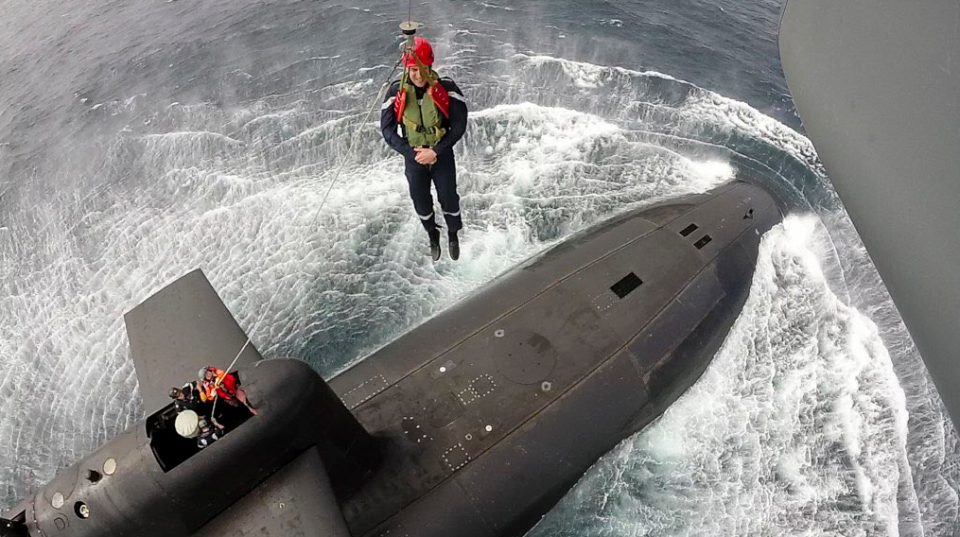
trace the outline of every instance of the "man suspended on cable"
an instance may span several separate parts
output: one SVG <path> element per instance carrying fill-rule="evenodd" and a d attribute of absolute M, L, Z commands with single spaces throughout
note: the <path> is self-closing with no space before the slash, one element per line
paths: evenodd
<path fill-rule="evenodd" d="M 467 108 L 462 92 L 450 78 L 440 78 L 432 68 L 434 57 L 432 47 L 425 38 L 415 37 L 413 51 L 407 50 L 403 58 L 405 69 L 401 79 L 393 83 L 387 93 L 381 112 L 381 129 L 386 142 L 405 158 L 405 172 L 415 209 L 428 235 L 433 261 L 441 258 L 440 233 L 435 218 L 430 182 L 434 184 L 448 232 L 449 256 L 455 260 L 459 258 L 458 232 L 462 227 L 460 202 L 456 182 L 456 168 L 453 146 L 463 137 L 467 122 Z"/>

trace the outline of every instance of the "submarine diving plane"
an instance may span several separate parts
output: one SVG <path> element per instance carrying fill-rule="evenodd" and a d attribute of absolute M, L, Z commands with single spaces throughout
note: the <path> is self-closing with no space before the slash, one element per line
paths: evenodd
<path fill-rule="evenodd" d="M 262 360 L 200 270 L 177 279 L 124 316 L 147 417 L 68 469 L 2 516 L 0 537 L 179 536 L 481 537 L 522 535 L 544 515 L 600 456 L 662 414 L 704 372 L 747 299 L 762 234 L 782 219 L 780 202 L 762 186 L 739 179 L 710 191 L 628 212 L 573 236 L 515 268 L 446 311 L 420 325 L 327 382 L 304 362 L 287 359 Z M 177 409 L 166 394 L 209 362 L 241 350 L 236 369 L 248 398 L 259 412 L 203 449 L 177 432 Z"/>

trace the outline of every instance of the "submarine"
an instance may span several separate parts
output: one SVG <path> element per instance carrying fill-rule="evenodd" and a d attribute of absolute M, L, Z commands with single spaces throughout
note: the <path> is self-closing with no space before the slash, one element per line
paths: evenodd
<path fill-rule="evenodd" d="M 626 212 L 578 233 L 499 276 L 494 281 L 327 381 L 302 361 L 280 358 L 262 359 L 201 271 L 195 270 L 157 292 L 125 315 L 125 324 L 147 416 L 2 515 L 0 537 L 177 536 L 487 537 L 524 535 L 553 506 L 601 455 L 660 416 L 706 369 L 747 300 L 762 234 L 783 219 L 782 201 L 760 184 L 740 178 L 708 192 L 677 198 Z M 169 389 L 195 377 L 198 368 L 236 356 L 236 374 L 257 412 L 205 448 L 177 433 L 177 408 L 167 397 Z"/>

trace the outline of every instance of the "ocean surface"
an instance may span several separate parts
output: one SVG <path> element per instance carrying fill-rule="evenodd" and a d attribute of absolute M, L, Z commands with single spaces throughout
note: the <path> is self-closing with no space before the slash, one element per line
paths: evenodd
<path fill-rule="evenodd" d="M 780 0 L 535 1 L 515 4 L 486 1 L 387 2 L 154 0 L 0 0 L 0 508 L 8 507 L 144 416 L 121 316 L 145 298 L 191 269 L 202 268 L 264 356 L 300 358 L 329 377 L 564 236 L 626 210 L 679 194 L 703 191 L 741 174 L 757 177 L 790 201 L 791 215 L 764 237 L 749 300 L 720 352 L 702 379 L 659 420 L 603 457 L 530 535 L 601 536 L 958 535 L 959 441 L 915 348 L 797 119 L 779 64 L 776 39 Z M 434 42 L 441 74 L 455 78 L 466 94 L 472 119 L 458 151 L 465 228 L 461 261 L 429 262 L 422 230 L 409 201 L 400 157 L 385 147 L 374 121 L 361 122 L 397 58 L 397 26 L 410 10 Z"/>

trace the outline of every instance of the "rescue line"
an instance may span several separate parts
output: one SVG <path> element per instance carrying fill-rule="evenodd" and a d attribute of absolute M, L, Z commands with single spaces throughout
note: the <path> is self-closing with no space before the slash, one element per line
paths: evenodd
<path fill-rule="evenodd" d="M 362 127 L 369 119 L 390 86 L 390 82 L 401 63 L 412 58 L 421 73 L 429 76 L 433 101 L 443 114 L 447 116 L 449 109 L 449 97 L 443 86 L 438 83 L 438 78 L 429 66 L 425 65 L 417 54 L 417 42 L 427 42 L 416 35 L 421 23 L 410 20 L 412 1 L 408 11 L 408 19 L 399 25 L 403 39 L 401 43 L 399 56 L 381 85 L 376 96 L 367 112 L 354 128 L 346 154 L 342 158 L 319 205 L 311 225 L 316 224 L 333 188 L 337 183 L 346 162 L 354 149 Z M 250 344 L 252 336 L 258 329 L 264 317 L 283 287 L 278 287 L 271 296 L 266 307 L 262 311 L 245 341 L 227 368 L 221 371 L 227 372 L 232 371 L 240 357 Z M 218 374 L 213 385 L 218 392 L 225 378 Z M 219 397 L 215 397 L 212 402 L 214 411 Z M 405 82 L 408 76 L 405 69 L 401 79 Z M 399 109 L 403 112 L 403 104 Z M 430 52 L 432 58 L 432 48 Z"/>

